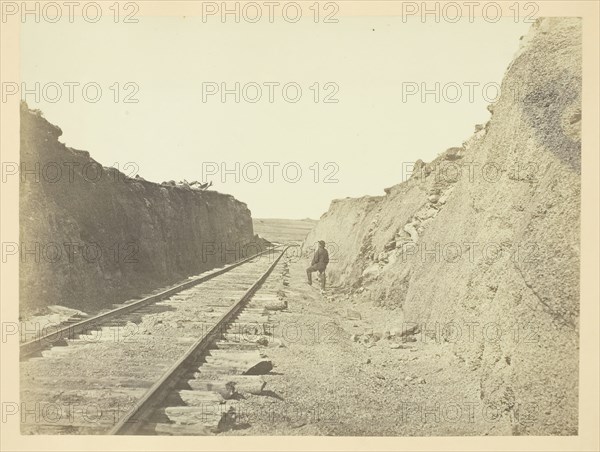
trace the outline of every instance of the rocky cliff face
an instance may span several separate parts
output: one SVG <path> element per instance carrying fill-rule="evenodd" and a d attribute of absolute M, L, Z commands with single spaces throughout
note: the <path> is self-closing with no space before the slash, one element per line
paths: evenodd
<path fill-rule="evenodd" d="M 44 119 L 39 112 L 29 110 L 24 104 L 21 109 L 20 274 L 21 314 L 25 316 L 47 305 L 57 304 L 92 311 L 174 282 L 257 251 L 249 208 L 231 196 L 211 191 L 201 191 L 179 186 L 162 185 L 127 176 L 114 168 L 107 168 L 90 158 L 89 153 L 69 148 L 58 141 L 62 131 Z"/>
<path fill-rule="evenodd" d="M 455 351 L 479 377 L 481 401 L 514 420 L 513 434 L 576 434 L 578 421 L 578 350 L 580 223 L 581 20 L 574 18 L 549 18 L 539 20 L 524 39 L 503 80 L 501 98 L 488 108 L 493 115 L 487 124 L 476 127 L 476 133 L 460 147 L 450 148 L 429 164 L 416 162 L 411 179 L 386 190 L 386 196 L 335 200 L 304 243 L 311 246 L 319 238 L 328 242 L 333 258 L 329 270 L 331 281 L 368 300 L 395 309 L 394 314 L 417 324 L 425 336 L 453 343 Z M 522 419 L 525 406 L 531 420 Z"/>

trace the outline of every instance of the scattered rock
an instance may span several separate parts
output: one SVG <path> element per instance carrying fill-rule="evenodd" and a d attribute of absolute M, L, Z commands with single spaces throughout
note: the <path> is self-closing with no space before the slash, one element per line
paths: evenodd
<path fill-rule="evenodd" d="M 378 263 L 380 259 L 377 256 L 376 260 L 377 259 L 375 263 L 369 266 L 363 270 L 362 274 L 363 278 L 375 278 L 380 272 L 380 267 Z"/>
<path fill-rule="evenodd" d="M 404 226 L 404 231 L 408 233 L 410 237 L 413 242 L 417 242 L 418 240 L 418 233 L 414 223 L 409 223 Z"/>
<path fill-rule="evenodd" d="M 400 336 L 409 336 L 418 333 L 420 330 L 418 325 L 415 325 L 411 327 L 406 329 L 403 328 L 401 331 L 395 330 L 396 332 L 400 332 Z"/>
<path fill-rule="evenodd" d="M 397 254 L 395 253 L 393 253 L 388 256 L 388 264 L 392 264 L 396 262 L 397 260 Z"/>
<path fill-rule="evenodd" d="M 261 375 L 268 374 L 273 368 L 273 363 L 269 360 L 262 360 L 256 364 L 251 367 L 242 374 L 245 375 Z"/>
<path fill-rule="evenodd" d="M 441 196 L 437 195 L 433 194 L 435 195 L 430 195 L 428 198 L 429 202 L 433 203 L 437 203 L 439 201 L 440 197 Z"/>
<path fill-rule="evenodd" d="M 395 240 L 391 240 L 391 241 L 387 243 L 384 247 L 385 252 L 386 251 L 390 251 L 396 248 L 396 242 Z"/>
<path fill-rule="evenodd" d="M 462 148 L 460 147 L 453 147 L 446 150 L 446 160 L 455 160 L 461 158 L 460 152 L 461 154 Z"/>
<path fill-rule="evenodd" d="M 425 164 L 422 159 L 418 159 L 414 164 L 413 169 L 411 176 L 416 176 L 418 177 L 423 171 L 426 165 Z"/>
<path fill-rule="evenodd" d="M 237 416 L 234 407 L 230 407 L 228 411 L 222 414 L 222 416 L 216 428 L 217 432 L 224 432 L 229 430 L 235 427 Z"/>
<path fill-rule="evenodd" d="M 267 382 L 263 380 L 259 381 L 253 381 L 240 383 L 236 384 L 236 392 L 243 394 L 262 395 Z"/>
<path fill-rule="evenodd" d="M 259 345 L 263 346 L 267 346 L 269 343 L 269 342 L 268 338 L 264 337 L 262 337 L 258 339 L 257 338 L 256 343 Z"/>
<path fill-rule="evenodd" d="M 272 311 L 282 311 L 288 308 L 287 300 L 285 299 L 274 303 L 272 303 L 265 305 L 265 309 Z"/>
<path fill-rule="evenodd" d="M 217 387 L 215 392 L 219 393 L 224 400 L 229 400 L 235 396 L 236 392 L 236 383 L 232 381 L 228 381 L 225 385 Z"/>

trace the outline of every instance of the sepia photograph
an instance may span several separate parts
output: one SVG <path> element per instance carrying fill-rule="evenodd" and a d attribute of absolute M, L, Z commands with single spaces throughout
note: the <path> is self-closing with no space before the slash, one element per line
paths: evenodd
<path fill-rule="evenodd" d="M 376 450 L 598 450 L 598 61 L 599 2 L 211 1 L 139 1 L 103 2 L 1 1 L 2 185 L 2 437 L 2 450 Z"/>

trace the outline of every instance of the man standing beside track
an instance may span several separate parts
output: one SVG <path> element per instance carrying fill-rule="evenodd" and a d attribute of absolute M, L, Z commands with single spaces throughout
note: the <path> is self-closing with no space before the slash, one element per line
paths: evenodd
<path fill-rule="evenodd" d="M 312 273 L 318 270 L 321 284 L 321 290 L 325 289 L 326 276 L 325 275 L 325 270 L 329 262 L 329 256 L 328 252 L 325 248 L 325 242 L 322 240 L 318 240 L 318 248 L 314 254 L 311 264 L 306 270 L 308 279 L 308 284 L 312 286 Z"/>

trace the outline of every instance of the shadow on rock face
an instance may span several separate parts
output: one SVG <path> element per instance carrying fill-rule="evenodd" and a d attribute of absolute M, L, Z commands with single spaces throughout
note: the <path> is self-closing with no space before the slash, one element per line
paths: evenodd
<path fill-rule="evenodd" d="M 524 119 L 528 122 L 536 137 L 545 149 L 549 151 L 579 174 L 581 174 L 581 142 L 580 138 L 581 118 L 581 79 L 567 72 L 563 71 L 550 81 L 545 83 L 536 84 L 534 88 L 526 94 L 522 103 L 523 107 Z"/>

